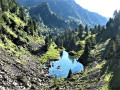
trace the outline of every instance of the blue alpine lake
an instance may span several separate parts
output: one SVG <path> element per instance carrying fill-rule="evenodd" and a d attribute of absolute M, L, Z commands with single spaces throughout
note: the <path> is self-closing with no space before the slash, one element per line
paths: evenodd
<path fill-rule="evenodd" d="M 67 77 L 70 69 L 72 70 L 72 73 L 79 72 L 84 69 L 84 66 L 76 60 L 78 60 L 78 58 L 77 57 L 71 56 L 67 53 L 69 52 L 63 51 L 62 55 L 58 56 L 61 58 L 57 61 L 52 61 L 50 62 L 51 68 L 49 68 L 49 75 L 51 76 L 55 76 L 53 77 L 57 76 L 57 78 Z"/>

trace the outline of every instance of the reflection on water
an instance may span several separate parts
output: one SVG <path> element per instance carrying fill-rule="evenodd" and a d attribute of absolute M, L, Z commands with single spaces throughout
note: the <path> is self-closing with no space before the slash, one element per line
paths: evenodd
<path fill-rule="evenodd" d="M 58 61 L 54 61 L 50 62 L 51 68 L 49 68 L 49 75 L 57 76 L 59 78 L 63 77 L 67 77 L 68 74 L 70 69 L 72 70 L 72 73 L 79 72 L 82 70 L 84 69 L 82 68 L 84 68 L 82 64 L 78 62 L 77 61 L 78 58 L 76 57 L 69 56 L 67 52 L 65 51 L 64 50 L 62 54 L 60 54 L 60 59 Z"/>
<path fill-rule="evenodd" d="M 60 58 L 64 57 L 63 56 L 63 52 L 64 51 L 60 52 Z"/>

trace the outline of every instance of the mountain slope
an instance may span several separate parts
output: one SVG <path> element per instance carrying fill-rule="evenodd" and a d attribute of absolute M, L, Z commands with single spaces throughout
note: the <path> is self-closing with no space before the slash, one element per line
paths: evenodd
<path fill-rule="evenodd" d="M 68 20 L 74 19 L 75 20 L 79 23 L 81 23 L 85 25 L 86 24 L 88 24 L 88 26 L 92 26 L 100 24 L 102 25 L 106 24 L 107 20 L 106 18 L 101 16 L 102 15 L 96 14 L 98 13 L 91 12 L 85 9 L 80 6 L 73 0 L 16 0 L 19 2 L 24 6 L 35 6 L 42 2 L 43 2 L 47 1 L 49 4 L 52 11 L 61 16 L 65 19 Z"/>
<path fill-rule="evenodd" d="M 83 45 L 82 45 L 84 49 L 82 54 L 78 60 L 80 62 L 85 66 L 83 71 L 79 73 L 73 74 L 72 78 L 65 82 L 67 80 L 62 79 L 58 80 L 57 84 L 61 87 L 65 89 L 66 89 L 65 87 L 70 87 L 68 88 L 67 89 L 71 90 L 75 89 L 76 90 L 114 90 L 119 90 L 120 88 L 120 70 L 119 72 L 120 66 L 120 11 L 115 14 L 114 17 L 115 18 L 110 18 L 106 25 L 106 28 L 104 27 L 99 26 L 91 29 L 88 34 L 89 36 L 86 37 L 83 42 L 85 44 Z M 85 29 L 79 28 L 79 30 L 69 31 L 66 32 L 62 35 L 58 37 L 57 42 L 58 40 L 58 45 L 63 46 L 65 45 L 66 46 L 69 44 L 68 41 L 71 43 L 70 49 L 73 48 L 72 50 L 74 50 L 77 46 L 76 47 L 77 37 L 77 33 L 78 35 L 78 36 L 83 34 L 79 34 L 80 32 L 84 30 Z M 77 40 L 81 41 L 81 37 Z M 92 34 L 93 40 L 92 39 L 90 35 Z M 78 55 L 81 54 L 81 50 L 78 54 Z M 96 43 L 94 39 L 94 37 L 96 39 Z M 83 49 L 81 47 L 81 49 L 77 48 L 79 50 Z M 63 41 L 64 39 L 65 41 L 65 42 Z M 69 39 L 72 38 L 74 39 Z M 75 41 L 75 46 L 74 44 Z M 65 47 L 68 48 L 70 47 Z M 81 25 L 80 27 L 82 27 Z M 67 41 L 67 45 L 66 43 Z"/>
<path fill-rule="evenodd" d="M 70 28 L 68 29 L 73 28 L 77 28 L 77 23 L 76 23 L 73 21 L 66 21 L 61 17 L 52 12 L 50 8 L 49 9 L 49 4 L 46 2 L 44 2 L 35 7 L 33 7 L 29 10 L 30 16 L 38 22 L 40 22 L 38 18 L 40 16 L 42 19 L 44 24 L 48 26 L 50 28 L 60 28 L 66 29 Z"/>
<path fill-rule="evenodd" d="M 45 40 L 39 35 L 38 30 L 36 26 L 36 22 L 31 19 L 28 20 L 28 22 L 25 18 L 27 17 L 24 17 L 23 8 L 17 4 L 15 0 L 5 0 L 0 0 L 0 90 L 40 90 L 38 89 L 45 90 L 47 86 L 47 88 L 49 88 L 50 78 L 47 74 L 48 73 L 48 69 L 43 68 L 42 61 L 43 63 L 42 55 L 45 60 L 44 62 L 51 59 L 55 59 L 58 58 L 58 53 L 57 49 L 53 49 L 57 46 L 52 42 L 52 39 L 50 44 L 48 45 L 51 46 L 47 48 L 51 49 L 46 52 L 47 51 L 43 50 Z M 57 55 L 55 55 L 56 52 Z M 46 55 L 47 52 L 47 56 Z"/>
<path fill-rule="evenodd" d="M 49 68 L 45 67 L 43 67 L 43 62 L 48 62 L 48 66 L 50 66 L 49 64 L 49 60 L 54 59 L 55 61 L 58 57 L 59 51 L 54 48 L 58 48 L 56 46 L 52 40 L 52 36 L 47 36 L 45 40 L 38 34 L 38 31 L 36 26 L 36 22 L 31 20 L 30 18 L 27 22 L 24 16 L 23 9 L 23 8 L 18 5 L 14 0 L 1 0 L 0 3 L 0 89 L 3 90 L 58 90 L 111 90 L 119 90 L 120 88 L 120 70 L 119 72 L 120 66 L 120 11 L 116 13 L 116 15 L 107 22 L 106 27 L 107 28 L 99 26 L 94 28 L 92 28 L 89 32 L 87 25 L 84 29 L 82 25 L 78 26 L 80 28 L 73 31 L 69 30 L 64 34 L 62 34 L 66 36 L 61 38 L 66 40 L 60 45 L 64 47 L 64 42 L 68 40 L 69 41 L 73 42 L 74 41 L 75 43 L 71 43 L 69 44 L 73 44 L 73 47 L 70 47 L 70 49 L 76 47 L 75 45 L 80 43 L 84 45 L 83 49 L 85 48 L 84 52 L 86 52 L 87 57 L 86 59 L 88 60 L 87 65 L 83 71 L 73 74 L 71 78 L 53 78 L 49 76 L 48 77 L 48 72 Z M 95 43 L 93 39 L 92 41 L 91 35 L 91 33 L 93 38 L 96 38 L 97 42 Z M 45 41 L 45 47 L 47 44 L 47 48 L 43 48 L 44 44 Z M 46 54 L 45 49 L 48 49 L 47 53 Z M 96 44 L 93 48 L 92 44 Z M 77 43 L 76 44 L 77 41 L 83 41 Z M 79 38 L 77 37 L 80 36 Z"/>

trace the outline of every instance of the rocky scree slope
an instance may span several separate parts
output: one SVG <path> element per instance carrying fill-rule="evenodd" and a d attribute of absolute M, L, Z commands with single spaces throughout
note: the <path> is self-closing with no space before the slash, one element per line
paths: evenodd
<path fill-rule="evenodd" d="M 23 90 L 40 89 L 45 90 L 46 87 L 49 88 L 49 85 L 51 77 L 48 76 L 48 68 L 43 67 L 42 62 L 43 61 L 39 58 L 45 53 L 47 53 L 41 48 L 43 47 L 45 42 L 43 37 L 39 35 L 36 24 L 36 22 L 32 20 L 31 19 L 27 21 L 24 16 L 23 9 L 22 7 L 17 4 L 14 0 L 10 0 L 8 3 L 8 0 L 1 0 L 0 3 L 0 89 L 4 90 L 5 89 Z"/>

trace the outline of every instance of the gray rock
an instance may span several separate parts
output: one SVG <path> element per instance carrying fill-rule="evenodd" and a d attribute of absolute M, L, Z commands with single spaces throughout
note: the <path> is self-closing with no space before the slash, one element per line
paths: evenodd
<path fill-rule="evenodd" d="M 5 87 L 1 86 L 0 85 L 0 90 L 6 90 Z"/>

